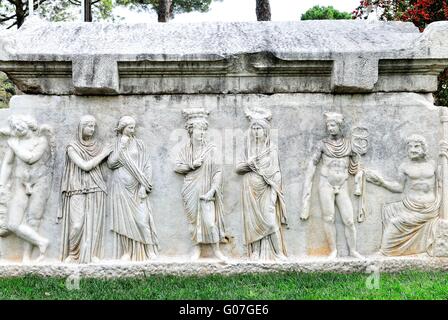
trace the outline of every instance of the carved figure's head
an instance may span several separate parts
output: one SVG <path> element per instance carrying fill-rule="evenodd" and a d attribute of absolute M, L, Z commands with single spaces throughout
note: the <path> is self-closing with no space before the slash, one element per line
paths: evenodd
<path fill-rule="evenodd" d="M 208 123 L 207 119 L 209 112 L 203 108 L 193 108 L 191 109 L 183 109 L 182 113 L 186 121 L 185 127 L 189 134 L 190 138 L 194 141 L 201 142 L 205 141 L 208 128 Z"/>
<path fill-rule="evenodd" d="M 136 121 L 133 117 L 129 116 L 125 116 L 121 117 L 115 130 L 117 133 L 128 137 L 133 137 L 135 134 Z"/>
<path fill-rule="evenodd" d="M 406 139 L 406 144 L 407 152 L 409 159 L 413 160 L 417 160 L 425 158 L 427 154 L 427 144 L 426 139 L 422 136 L 417 134 L 413 134 Z"/>
<path fill-rule="evenodd" d="M 341 135 L 344 125 L 344 118 L 342 114 L 334 112 L 325 112 L 324 115 L 326 126 L 327 133 L 334 136 Z"/>
<path fill-rule="evenodd" d="M 247 108 L 245 111 L 246 116 L 250 121 L 250 128 L 252 137 L 259 139 L 268 137 L 270 133 L 271 125 L 272 114 L 269 110 L 262 108 L 257 107 L 253 108 Z"/>
<path fill-rule="evenodd" d="M 82 140 L 88 139 L 92 138 L 95 132 L 96 126 L 96 120 L 93 116 L 89 115 L 86 115 L 81 118 L 80 123 L 80 132 Z"/>
<path fill-rule="evenodd" d="M 14 115 L 9 117 L 8 122 L 10 127 L 13 134 L 14 135 L 18 137 L 23 137 L 27 135 L 31 132 L 36 132 L 39 128 L 35 119 L 30 116 L 20 115 Z"/>

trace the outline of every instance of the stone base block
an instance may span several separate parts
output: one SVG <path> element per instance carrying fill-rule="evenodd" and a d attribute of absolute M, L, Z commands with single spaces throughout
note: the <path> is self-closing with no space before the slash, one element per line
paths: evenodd
<path fill-rule="evenodd" d="M 440 220 L 437 225 L 436 231 L 435 244 L 434 242 L 433 255 L 436 257 L 448 257 L 448 220 Z"/>
<path fill-rule="evenodd" d="M 185 276 L 219 274 L 225 275 L 278 272 L 320 272 L 351 273 L 364 273 L 381 272 L 390 273 L 410 270 L 433 271 L 448 271 L 448 258 L 433 258 L 426 255 L 415 256 L 390 258 L 380 256 L 370 257 L 366 259 L 341 258 L 332 260 L 325 258 L 304 258 L 281 263 L 242 261 L 230 261 L 226 263 L 220 263 L 215 260 L 209 260 L 205 259 L 198 262 L 178 261 L 155 261 L 140 263 L 127 263 L 109 262 L 95 263 L 82 265 L 58 263 L 35 264 L 21 265 L 17 263 L 0 263 L 0 277 L 19 277 L 30 275 L 49 277 L 112 278 L 135 277 L 144 277 L 154 275 L 174 275 Z"/>

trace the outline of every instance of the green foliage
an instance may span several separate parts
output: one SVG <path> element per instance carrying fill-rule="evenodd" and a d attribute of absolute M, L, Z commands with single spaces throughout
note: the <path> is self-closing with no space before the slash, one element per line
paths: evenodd
<path fill-rule="evenodd" d="M 39 8 L 35 12 L 39 14 L 41 18 L 51 21 L 73 21 L 79 19 L 81 0 L 35 0 L 35 3 L 40 2 Z M 157 10 L 159 0 L 93 0 L 92 13 L 94 21 L 104 20 L 115 21 L 121 18 L 113 15 L 113 10 L 115 6 L 128 6 L 131 10 L 142 11 L 146 11 Z M 204 12 L 208 11 L 213 0 L 177 0 L 173 0 L 172 14 L 194 12 L 192 11 Z M 0 0 L 0 25 L 11 27 L 16 25 L 17 18 L 15 15 L 15 6 L 6 0 Z M 28 12 L 26 4 L 28 0 L 21 0 L 25 11 L 24 15 L 28 16 Z"/>
<path fill-rule="evenodd" d="M 335 20 L 348 19 L 352 19 L 352 14 L 347 12 L 342 12 L 335 9 L 334 7 L 330 6 L 322 6 L 316 5 L 308 10 L 301 16 L 301 20 Z"/>
<path fill-rule="evenodd" d="M 292 299 L 441 299 L 446 300 L 448 296 L 448 278 L 445 272 L 424 272 L 410 271 L 392 274 L 380 273 L 379 288 L 369 288 L 366 284 L 369 275 L 364 273 L 348 274 L 322 273 L 282 273 L 223 276 L 224 275 L 180 277 L 176 276 L 152 276 L 139 278 L 121 279 L 80 279 L 79 290 L 68 290 L 65 285 L 65 279 L 59 278 L 35 277 L 9 278 L 0 280 L 0 299 L 101 299 L 116 300 L 139 299 L 220 299 L 224 300 L 235 299 Z"/>
<path fill-rule="evenodd" d="M 435 94 L 435 99 L 436 105 L 448 107 L 448 68 L 444 70 L 439 77 L 439 83 L 437 92 Z"/>
<path fill-rule="evenodd" d="M 0 72 L 0 108 L 6 108 L 8 105 L 11 96 L 15 94 L 15 89 L 14 85 L 7 77 L 4 73 Z"/>
<path fill-rule="evenodd" d="M 35 2 L 39 1 L 39 7 L 35 12 L 42 18 L 51 21 L 72 21 L 79 20 L 80 15 L 81 1 L 79 0 L 60 0 L 56 1 L 52 0 L 34 0 Z M 94 21 L 103 20 L 114 20 L 117 18 L 112 15 L 113 7 L 113 0 L 93 0 L 92 8 Z M 16 13 L 16 6 L 5 0 L 0 0 L 0 25 L 7 27 L 11 27 L 16 25 L 17 18 Z M 24 14 L 28 16 L 28 9 L 26 4 L 29 0 L 21 0 L 23 7 L 25 10 Z"/>
<path fill-rule="evenodd" d="M 213 0 L 173 0 L 172 4 L 173 8 L 173 13 L 184 13 L 196 11 L 201 12 L 206 12 L 210 9 L 210 5 Z M 128 6 L 132 9 L 142 11 L 157 10 L 158 6 L 158 0 L 117 0 L 116 3 L 117 5 Z"/>
<path fill-rule="evenodd" d="M 432 22 L 448 20 L 448 0 L 361 0 L 359 5 L 353 12 L 354 18 L 366 19 L 370 13 L 380 15 L 377 17 L 381 20 L 392 21 L 408 21 L 412 22 L 418 27 L 421 32 Z M 439 82 L 438 89 L 434 94 L 436 105 L 444 106 L 448 106 L 448 67 L 439 77 Z M 375 9 L 379 9 L 378 13 Z"/>

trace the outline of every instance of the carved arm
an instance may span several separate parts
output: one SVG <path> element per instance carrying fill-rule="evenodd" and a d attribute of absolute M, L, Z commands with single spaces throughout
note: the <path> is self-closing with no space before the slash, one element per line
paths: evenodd
<path fill-rule="evenodd" d="M 405 174 L 401 167 L 399 169 L 399 177 L 398 181 L 388 180 L 382 177 L 378 174 L 370 170 L 366 170 L 366 180 L 369 182 L 384 188 L 394 193 L 401 193 L 404 191 L 406 175 Z"/>
<path fill-rule="evenodd" d="M 235 170 L 237 174 L 244 174 L 249 172 L 253 170 L 251 169 L 250 165 L 247 162 L 243 161 L 240 161 L 236 166 Z"/>
<path fill-rule="evenodd" d="M 179 161 L 180 162 L 177 162 L 175 166 L 174 171 L 180 174 L 185 174 L 193 170 L 192 169 L 188 164 L 183 163 Z"/>
<path fill-rule="evenodd" d="M 12 140 L 8 141 L 8 144 L 18 158 L 28 164 L 31 165 L 38 161 L 43 155 L 46 150 L 47 150 L 48 146 L 47 140 L 45 138 L 41 138 L 41 140 L 39 144 L 34 150 L 34 152 L 30 152 L 30 151 L 20 148 L 16 141 L 17 140 Z"/>
<path fill-rule="evenodd" d="M 97 156 L 90 160 L 86 161 L 81 158 L 75 151 L 73 148 L 69 147 L 67 152 L 70 159 L 79 167 L 83 170 L 88 172 L 89 171 L 98 166 L 108 155 L 107 150 L 102 152 Z"/>
<path fill-rule="evenodd" d="M 314 175 L 316 170 L 317 164 L 314 159 L 309 162 L 305 175 L 305 177 L 303 186 L 302 205 L 303 203 L 302 212 L 300 218 L 302 220 L 307 220 L 309 217 L 310 213 L 311 195 L 313 180 Z"/>
<path fill-rule="evenodd" d="M 0 187 L 5 186 L 6 186 L 11 175 L 13 166 L 14 158 L 14 154 L 12 150 L 8 149 L 5 155 L 4 160 L 1 167 L 0 174 Z"/>

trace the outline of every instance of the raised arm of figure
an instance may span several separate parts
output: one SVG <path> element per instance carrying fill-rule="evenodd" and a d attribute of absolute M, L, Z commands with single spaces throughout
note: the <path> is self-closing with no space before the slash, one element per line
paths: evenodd
<path fill-rule="evenodd" d="M 395 181 L 386 179 L 377 173 L 371 170 L 366 170 L 366 180 L 369 182 L 382 187 L 394 193 L 402 193 L 404 190 L 406 178 L 406 174 L 402 164 L 398 169 L 398 179 Z"/>
<path fill-rule="evenodd" d="M 248 172 L 252 171 L 248 163 L 244 161 L 240 161 L 239 164 L 238 162 L 235 169 L 236 173 L 240 174 L 244 174 Z"/>
<path fill-rule="evenodd" d="M 107 160 L 107 166 L 111 169 L 118 169 L 116 168 L 120 166 L 120 152 L 118 151 L 112 151 L 109 156 Z"/>
<path fill-rule="evenodd" d="M 14 158 L 14 152 L 10 149 L 8 149 L 4 157 L 4 160 L 1 167 L 0 174 L 0 186 L 6 186 L 11 175 L 13 166 Z"/>
<path fill-rule="evenodd" d="M 184 163 L 180 161 L 177 161 L 175 165 L 174 171 L 180 174 L 185 174 L 191 171 L 192 171 L 192 169 L 189 165 Z"/>
<path fill-rule="evenodd" d="M 96 167 L 110 154 L 111 150 L 111 148 L 106 148 L 97 156 L 87 161 L 82 159 L 71 146 L 67 150 L 69 158 L 79 167 L 83 170 L 88 172 L 89 171 Z"/>
<path fill-rule="evenodd" d="M 38 145 L 32 150 L 34 151 L 29 151 L 25 149 L 20 147 L 17 139 L 10 139 L 8 142 L 9 147 L 13 150 L 14 153 L 19 159 L 28 164 L 31 165 L 40 160 L 44 153 L 49 148 L 47 139 L 40 136 Z"/>

